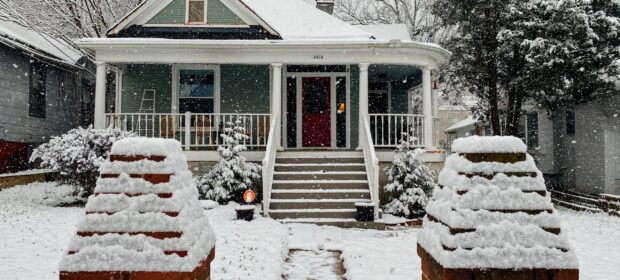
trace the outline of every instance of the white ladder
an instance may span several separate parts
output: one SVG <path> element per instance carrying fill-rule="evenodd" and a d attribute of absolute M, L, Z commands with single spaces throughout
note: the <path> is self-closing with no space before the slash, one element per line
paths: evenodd
<path fill-rule="evenodd" d="M 142 97 L 140 107 L 138 112 L 141 114 L 150 114 L 155 113 L 156 93 L 155 89 L 144 89 Z M 138 128 L 137 131 L 140 136 L 148 136 L 149 127 L 155 129 L 155 115 L 139 115 L 137 124 Z"/>

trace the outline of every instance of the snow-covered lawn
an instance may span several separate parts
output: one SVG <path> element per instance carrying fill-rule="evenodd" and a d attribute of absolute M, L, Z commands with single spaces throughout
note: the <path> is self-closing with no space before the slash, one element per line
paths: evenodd
<path fill-rule="evenodd" d="M 207 212 L 217 236 L 216 258 L 212 265 L 212 279 L 281 279 L 285 274 L 290 279 L 333 279 L 318 262 L 329 262 L 329 250 L 342 251 L 342 261 L 346 270 L 345 277 L 349 280 L 374 279 L 420 279 L 420 261 L 415 252 L 417 229 L 405 229 L 385 231 L 346 229 L 308 225 L 284 225 L 269 219 L 258 217 L 252 222 L 235 221 L 233 206 L 221 206 Z M 66 208 L 49 206 L 69 201 L 62 200 L 71 192 L 68 186 L 57 187 L 54 183 L 36 183 L 0 191 L 0 275 L 2 279 L 58 279 L 57 265 L 74 231 L 78 219 L 83 212 L 83 208 Z M 600 214 L 580 213 L 561 209 L 563 227 L 577 252 L 581 267 L 581 279 L 596 280 L 616 279 L 620 272 L 620 218 Z M 287 261 L 290 249 L 310 250 L 310 253 L 302 253 Z M 292 274 L 291 268 L 314 267 L 318 269 L 299 270 Z"/>

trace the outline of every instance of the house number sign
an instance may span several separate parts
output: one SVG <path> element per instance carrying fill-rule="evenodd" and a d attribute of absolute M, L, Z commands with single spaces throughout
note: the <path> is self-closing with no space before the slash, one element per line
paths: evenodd
<path fill-rule="evenodd" d="M 314 60 L 320 60 L 324 59 L 324 56 L 321 54 L 315 54 L 314 56 Z"/>

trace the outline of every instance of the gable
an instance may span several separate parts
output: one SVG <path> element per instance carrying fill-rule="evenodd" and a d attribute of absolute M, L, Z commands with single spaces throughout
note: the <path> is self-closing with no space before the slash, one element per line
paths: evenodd
<path fill-rule="evenodd" d="M 207 25 L 249 25 L 232 11 L 220 0 L 206 0 Z M 174 0 L 153 17 L 147 21 L 146 25 L 180 25 L 185 24 L 187 8 L 186 10 L 187 0 Z"/>
<path fill-rule="evenodd" d="M 107 36 L 111 37 L 154 38 L 181 39 L 240 40 L 327 40 L 369 40 L 373 38 L 371 34 L 334 17 L 301 0 L 205 0 L 206 9 L 206 23 L 187 24 L 187 12 L 188 0 L 149 0 L 142 3 L 108 31 Z"/>

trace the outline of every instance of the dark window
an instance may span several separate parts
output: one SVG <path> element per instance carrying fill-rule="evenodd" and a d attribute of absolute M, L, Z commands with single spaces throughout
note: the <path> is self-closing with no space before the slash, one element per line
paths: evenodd
<path fill-rule="evenodd" d="M 304 84 L 304 101 L 303 112 L 309 114 L 322 114 L 328 111 L 329 91 L 329 84 L 308 82 Z"/>
<path fill-rule="evenodd" d="M 287 108 L 286 112 L 287 128 L 287 147 L 291 148 L 295 148 L 297 143 L 297 95 L 297 81 L 296 77 L 287 77 Z"/>
<path fill-rule="evenodd" d="M 337 148 L 346 148 L 347 143 L 346 139 L 347 135 L 346 136 L 347 131 L 346 126 L 347 119 L 346 108 L 348 106 L 346 96 L 346 92 L 347 82 L 345 77 L 337 77 L 336 80 L 336 113 L 336 119 L 337 123 L 336 127 L 337 141 Z"/>
<path fill-rule="evenodd" d="M 372 114 L 385 113 L 389 113 L 389 95 L 388 84 L 384 82 L 380 83 L 371 83 L 369 86 L 369 113 Z"/>
<path fill-rule="evenodd" d="M 521 117 L 519 124 L 519 132 L 517 136 L 523 140 L 526 144 L 528 148 L 537 148 L 539 145 L 538 122 L 538 113 L 529 113 Z"/>
<path fill-rule="evenodd" d="M 527 144 L 528 148 L 534 148 L 538 147 L 539 143 L 538 138 L 538 114 L 536 113 L 529 113 L 531 114 L 527 114 Z"/>
<path fill-rule="evenodd" d="M 572 110 L 567 110 L 566 113 L 566 133 L 569 135 L 574 135 L 575 133 L 575 112 Z"/>
<path fill-rule="evenodd" d="M 33 117 L 44 118 L 46 117 L 46 90 L 47 70 L 45 65 L 40 63 L 34 63 L 30 65 L 29 86 L 29 115 Z"/>
<path fill-rule="evenodd" d="M 214 71 L 210 70 L 180 70 L 179 112 L 184 113 L 184 112 L 201 113 L 214 113 Z"/>
<path fill-rule="evenodd" d="M 93 82 L 86 79 L 82 79 L 82 86 L 81 109 L 81 119 L 80 117 L 82 127 L 87 127 L 93 124 L 94 120 L 94 100 L 95 86 Z"/>

